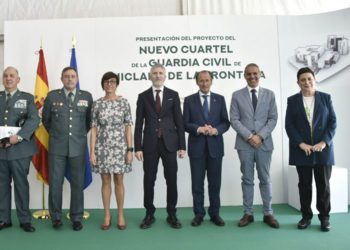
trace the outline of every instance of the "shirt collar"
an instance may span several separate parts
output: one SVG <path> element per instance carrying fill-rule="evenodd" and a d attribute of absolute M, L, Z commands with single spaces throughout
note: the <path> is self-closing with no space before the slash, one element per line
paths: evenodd
<path fill-rule="evenodd" d="M 259 87 L 260 89 L 259 85 L 255 88 L 251 88 L 248 84 L 247 86 L 249 93 L 250 93 L 252 89 L 255 89 L 257 94 L 258 92 L 259 94 Z"/>
<path fill-rule="evenodd" d="M 73 94 L 74 97 L 76 94 L 77 89 L 75 88 L 74 90 L 70 91 L 64 88 L 63 89 L 65 94 L 67 97 L 69 93 L 72 92 Z"/>
<path fill-rule="evenodd" d="M 17 91 L 18 90 L 17 87 L 14 91 L 10 92 L 6 90 L 5 91 L 5 92 L 6 97 L 9 92 L 12 98 L 13 97 Z"/>
<path fill-rule="evenodd" d="M 161 88 L 155 88 L 153 85 L 152 88 L 153 94 L 156 90 L 160 90 L 162 93 L 164 90 L 164 86 L 159 87 Z"/>
<path fill-rule="evenodd" d="M 206 94 L 202 92 L 199 90 L 198 92 L 201 98 L 203 95 L 209 96 L 207 97 L 210 97 L 211 93 L 210 91 Z"/>

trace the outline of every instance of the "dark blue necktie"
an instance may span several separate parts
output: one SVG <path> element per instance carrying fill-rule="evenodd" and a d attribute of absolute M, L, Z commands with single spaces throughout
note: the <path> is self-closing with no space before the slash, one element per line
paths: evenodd
<path fill-rule="evenodd" d="M 252 104 L 255 112 L 257 104 L 258 99 L 257 101 L 256 89 L 252 89 L 251 91 L 252 95 Z"/>
<path fill-rule="evenodd" d="M 208 101 L 207 99 L 208 95 L 202 95 L 203 99 L 204 97 L 203 108 L 203 113 L 206 120 L 208 120 L 209 112 L 209 108 Z"/>

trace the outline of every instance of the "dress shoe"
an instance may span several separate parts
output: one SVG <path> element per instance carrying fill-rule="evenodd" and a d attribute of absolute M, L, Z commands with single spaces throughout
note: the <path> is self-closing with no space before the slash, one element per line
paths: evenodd
<path fill-rule="evenodd" d="M 212 216 L 210 220 L 212 222 L 216 225 L 219 226 L 224 226 L 225 224 L 224 220 L 218 215 L 214 215 L 216 216 Z"/>
<path fill-rule="evenodd" d="M 253 222 L 254 222 L 254 217 L 253 215 L 245 214 L 244 215 L 240 220 L 238 224 L 239 227 L 243 227 L 248 225 Z"/>
<path fill-rule="evenodd" d="M 1 221 L 0 222 L 0 230 L 7 228 L 12 227 L 12 223 L 8 223 Z"/>
<path fill-rule="evenodd" d="M 52 225 L 54 229 L 58 229 L 62 227 L 63 224 L 61 220 L 54 220 L 52 223 Z"/>
<path fill-rule="evenodd" d="M 321 225 L 320 227 L 321 231 L 326 232 L 330 231 L 331 227 L 329 220 L 323 220 L 322 222 L 321 220 Z"/>
<path fill-rule="evenodd" d="M 118 223 L 117 228 L 120 230 L 125 230 L 126 228 L 126 224 L 124 225 L 119 225 Z"/>
<path fill-rule="evenodd" d="M 155 221 L 155 217 L 152 215 L 146 215 L 142 222 L 141 221 L 140 228 L 142 229 L 146 229 L 151 227 L 151 226 Z"/>
<path fill-rule="evenodd" d="M 203 216 L 199 215 L 196 215 L 193 219 L 191 223 L 192 226 L 197 227 L 195 226 L 200 226 L 203 221 Z"/>
<path fill-rule="evenodd" d="M 168 216 L 166 220 L 167 222 L 172 228 L 179 229 L 183 226 L 182 225 L 181 223 L 175 215 L 170 215 L 172 216 Z"/>
<path fill-rule="evenodd" d="M 21 223 L 20 226 L 25 232 L 35 232 L 35 228 L 33 227 L 31 223 Z"/>
<path fill-rule="evenodd" d="M 72 225 L 73 230 L 76 231 L 80 231 L 83 227 L 82 223 L 79 221 L 74 221 Z"/>
<path fill-rule="evenodd" d="M 272 216 L 274 215 L 268 214 L 270 215 L 265 215 L 263 218 L 263 222 L 270 226 L 270 227 L 275 228 L 277 228 L 275 229 L 279 228 L 279 224 L 277 220 Z"/>
<path fill-rule="evenodd" d="M 298 229 L 306 229 L 311 223 L 311 219 L 306 218 L 302 218 L 298 223 L 297 225 Z"/>
<path fill-rule="evenodd" d="M 109 224 L 102 224 L 101 227 L 102 230 L 109 230 L 110 229 L 112 217 L 110 217 Z"/>

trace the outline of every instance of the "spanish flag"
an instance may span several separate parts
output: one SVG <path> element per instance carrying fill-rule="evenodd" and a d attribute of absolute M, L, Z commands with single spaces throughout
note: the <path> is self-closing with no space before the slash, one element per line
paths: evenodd
<path fill-rule="evenodd" d="M 35 137 L 36 143 L 38 147 L 38 153 L 32 157 L 32 162 L 37 170 L 38 174 L 38 178 L 47 184 L 49 179 L 48 174 L 48 137 L 49 139 L 48 133 L 42 123 L 41 123 L 39 127 L 35 133 Z M 49 91 L 49 87 L 46 68 L 44 54 L 42 48 L 40 48 L 39 53 L 39 60 L 37 70 L 36 80 L 35 87 L 35 104 L 38 111 L 40 118 L 42 112 L 44 101 Z"/>

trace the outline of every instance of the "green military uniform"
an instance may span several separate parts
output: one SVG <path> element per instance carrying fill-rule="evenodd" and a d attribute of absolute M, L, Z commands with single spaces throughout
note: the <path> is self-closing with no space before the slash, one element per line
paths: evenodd
<path fill-rule="evenodd" d="M 0 221 L 7 223 L 11 223 L 11 182 L 13 178 L 14 184 L 15 202 L 17 215 L 19 222 L 23 224 L 31 222 L 31 214 L 29 208 L 29 184 L 27 179 L 32 155 L 37 152 L 37 147 L 35 142 L 34 133 L 40 122 L 37 109 L 34 104 L 34 98 L 31 94 L 17 90 L 11 93 L 11 97 L 7 103 L 6 99 L 7 92 L 0 91 L 0 126 L 22 126 L 17 135 L 23 140 L 7 148 L 0 147 Z"/>
<path fill-rule="evenodd" d="M 49 208 L 51 217 L 53 221 L 57 220 L 61 220 L 62 214 L 62 188 L 65 170 L 67 163 L 70 165 L 71 177 L 71 196 L 70 217 L 73 222 L 82 220 L 84 209 L 84 197 L 83 193 L 85 172 L 84 159 L 86 153 L 87 141 L 87 134 L 90 128 L 91 114 L 92 97 L 90 93 L 86 91 L 75 89 L 74 97 L 70 97 L 73 103 L 69 104 L 68 95 L 68 91 L 64 89 L 50 91 L 45 100 L 44 104 L 42 121 L 49 134 Z"/>

